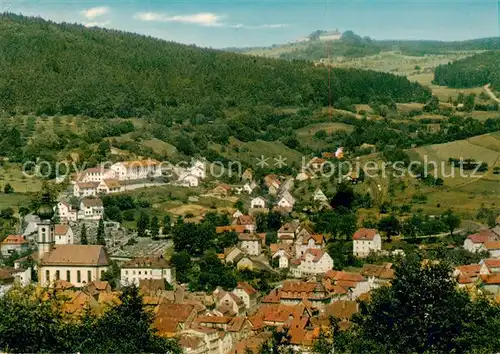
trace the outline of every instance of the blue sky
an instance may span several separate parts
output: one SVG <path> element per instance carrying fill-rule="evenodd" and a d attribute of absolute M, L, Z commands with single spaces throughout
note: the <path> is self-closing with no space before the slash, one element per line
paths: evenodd
<path fill-rule="evenodd" d="M 341 31 L 352 30 L 358 34 L 378 39 L 423 39 L 460 40 L 499 35 L 499 13 L 497 7 L 500 0 L 384 0 L 250 0 L 162 0 L 105 0 L 101 1 L 47 0 L 0 0 L 1 10 L 28 15 L 34 15 L 57 21 L 74 22 L 135 32 L 178 42 L 218 48 L 229 47 L 263 46 L 284 43 L 306 35 L 317 29 L 333 30 L 337 28 Z"/>

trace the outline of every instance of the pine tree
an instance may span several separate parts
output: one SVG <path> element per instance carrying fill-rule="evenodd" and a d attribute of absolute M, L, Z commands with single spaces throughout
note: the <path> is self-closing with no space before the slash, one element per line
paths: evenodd
<path fill-rule="evenodd" d="M 102 217 L 99 221 L 99 223 L 97 231 L 97 244 L 105 246 L 106 245 L 104 235 L 105 235 L 105 231 L 103 218 Z"/>
<path fill-rule="evenodd" d="M 162 234 L 165 235 L 171 232 L 171 221 L 170 214 L 169 216 L 168 214 L 163 217 L 162 228 Z"/>
<path fill-rule="evenodd" d="M 86 227 L 83 223 L 81 231 L 80 242 L 82 245 L 86 245 L 88 244 L 87 233 Z"/>
<path fill-rule="evenodd" d="M 151 229 L 151 234 L 152 238 L 158 238 L 159 232 L 159 221 L 157 216 L 154 216 L 151 220 L 150 231 Z"/>
<path fill-rule="evenodd" d="M 146 235 L 146 230 L 148 229 L 150 222 L 149 217 L 147 213 L 143 211 L 139 216 L 138 220 L 137 221 L 137 228 L 138 236 L 141 237 L 145 237 Z"/>
<path fill-rule="evenodd" d="M 60 218 L 59 209 L 56 205 L 55 210 L 55 212 L 52 220 L 54 224 L 59 224 L 60 222 Z"/>

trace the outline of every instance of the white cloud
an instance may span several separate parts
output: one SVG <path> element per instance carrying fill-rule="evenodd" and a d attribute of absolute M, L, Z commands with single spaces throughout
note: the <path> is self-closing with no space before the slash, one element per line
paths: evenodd
<path fill-rule="evenodd" d="M 267 29 L 272 29 L 285 28 L 289 26 L 290 25 L 284 24 L 266 24 L 254 26 L 242 24 L 237 24 L 235 25 L 229 25 L 229 27 L 239 29 L 248 29 L 252 30 Z"/>
<path fill-rule="evenodd" d="M 186 23 L 195 24 L 203 26 L 224 26 L 220 21 L 223 17 L 213 13 L 198 13 L 194 14 L 184 15 L 169 16 L 165 14 L 150 12 L 143 13 L 137 13 L 134 17 L 142 21 L 150 21 L 173 22 Z"/>
<path fill-rule="evenodd" d="M 94 18 L 108 14 L 110 11 L 109 7 L 94 7 L 82 11 L 81 14 L 88 19 L 94 19 Z"/>

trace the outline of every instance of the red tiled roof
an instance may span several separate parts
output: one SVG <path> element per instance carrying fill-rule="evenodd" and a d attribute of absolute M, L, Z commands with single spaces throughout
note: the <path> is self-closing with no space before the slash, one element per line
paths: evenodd
<path fill-rule="evenodd" d="M 222 226 L 216 227 L 216 233 L 220 233 L 233 231 L 238 233 L 242 233 L 246 230 L 246 226 L 244 225 L 231 225 L 229 226 Z"/>
<path fill-rule="evenodd" d="M 470 236 L 466 237 L 474 243 L 484 243 L 490 240 L 488 235 L 472 234 L 474 235 L 468 235 Z"/>
<path fill-rule="evenodd" d="M 2 242 L 3 245 L 15 245 L 26 244 L 29 242 L 23 237 L 25 236 L 17 235 L 10 235 L 6 237 Z"/>
<path fill-rule="evenodd" d="M 303 243 L 304 245 L 308 244 L 308 242 L 311 238 L 314 240 L 315 244 L 323 244 L 324 242 L 324 235 L 314 234 L 309 236 L 303 239 Z"/>
<path fill-rule="evenodd" d="M 195 321 L 197 323 L 202 323 L 221 324 L 227 324 L 231 322 L 232 318 L 227 316 L 198 316 Z"/>
<path fill-rule="evenodd" d="M 69 225 L 61 224 L 56 224 L 54 229 L 55 235 L 65 235 L 68 233 L 69 229 Z"/>
<path fill-rule="evenodd" d="M 318 249 L 307 249 L 303 256 L 302 255 L 302 260 L 305 260 L 306 256 L 309 254 L 313 255 L 314 257 L 312 261 L 314 262 L 318 262 L 323 256 L 326 253 L 322 250 Z"/>
<path fill-rule="evenodd" d="M 353 240 L 373 240 L 376 234 L 377 234 L 377 230 L 374 229 L 362 228 L 358 230 L 357 230 L 353 236 Z"/>
<path fill-rule="evenodd" d="M 257 292 L 251 285 L 246 282 L 239 282 L 237 286 L 237 288 L 242 290 L 246 292 L 249 296 L 251 296 L 257 293 Z"/>
<path fill-rule="evenodd" d="M 491 259 L 486 259 L 484 260 L 484 264 L 489 268 L 499 268 L 500 266 L 500 259 L 495 259 L 489 258 Z"/>
<path fill-rule="evenodd" d="M 156 310 L 156 317 L 169 318 L 174 319 L 180 321 L 178 322 L 183 322 L 187 321 L 194 309 L 194 305 L 183 304 L 179 304 L 161 303 Z"/>
<path fill-rule="evenodd" d="M 255 219 L 250 215 L 242 215 L 238 217 L 238 224 L 243 225 L 252 225 L 255 223 Z"/>
<path fill-rule="evenodd" d="M 500 285 L 500 274 L 489 274 L 487 275 L 481 275 L 481 278 L 483 282 L 489 285 Z"/>
<path fill-rule="evenodd" d="M 489 250 L 496 250 L 500 249 L 500 241 L 485 241 L 484 244 L 485 248 Z"/>

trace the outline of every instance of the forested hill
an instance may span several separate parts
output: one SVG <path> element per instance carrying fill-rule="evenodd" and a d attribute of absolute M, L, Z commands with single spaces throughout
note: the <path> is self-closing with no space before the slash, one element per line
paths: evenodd
<path fill-rule="evenodd" d="M 292 106 L 315 104 L 327 105 L 330 99 L 326 69 L 313 67 L 309 62 L 295 61 L 291 62 L 254 57 L 173 43 L 139 35 L 104 29 L 89 29 L 75 24 L 58 24 L 35 18 L 5 14 L 0 16 L 0 109 L 11 113 L 62 114 L 80 114 L 92 117 L 110 116 L 127 117 L 148 115 L 170 107 L 232 107 L 257 105 Z M 334 102 L 347 97 L 353 103 L 369 102 L 377 96 L 392 97 L 396 102 L 424 101 L 431 95 L 428 90 L 402 77 L 367 71 L 338 69 L 332 72 L 331 96 Z"/>
<path fill-rule="evenodd" d="M 475 87 L 491 83 L 496 89 L 500 88 L 500 51 L 492 51 L 479 54 L 441 66 L 437 67 L 435 71 L 434 83 L 451 87 L 458 88 Z"/>

